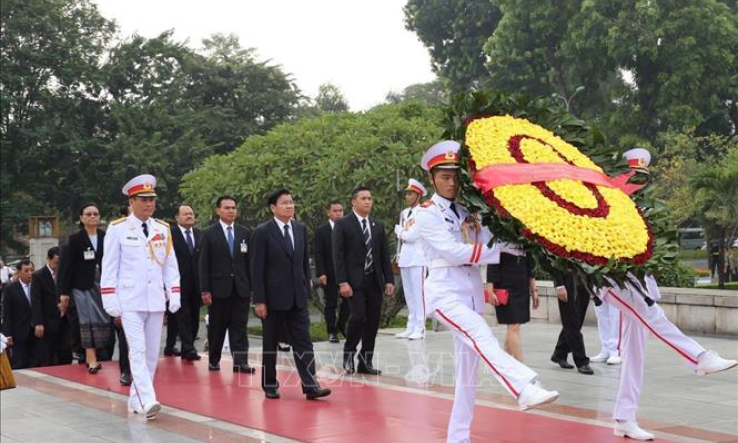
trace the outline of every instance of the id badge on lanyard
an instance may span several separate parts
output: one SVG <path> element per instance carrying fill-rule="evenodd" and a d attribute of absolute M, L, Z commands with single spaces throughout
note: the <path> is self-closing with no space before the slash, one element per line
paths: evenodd
<path fill-rule="evenodd" d="M 95 251 L 91 249 L 93 248 L 88 247 L 88 249 L 83 252 L 83 257 L 85 261 L 95 260 Z"/>
<path fill-rule="evenodd" d="M 241 253 L 246 254 L 248 251 L 248 245 L 247 245 L 245 240 L 241 240 L 243 241 L 240 244 L 240 251 Z"/>

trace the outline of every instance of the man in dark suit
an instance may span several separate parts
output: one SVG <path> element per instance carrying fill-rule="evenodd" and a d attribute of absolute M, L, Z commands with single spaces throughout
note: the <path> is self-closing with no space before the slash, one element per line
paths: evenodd
<path fill-rule="evenodd" d="M 60 247 L 51 247 L 47 253 L 47 262 L 45 266 L 32 274 L 31 295 L 32 323 L 34 327 L 34 335 L 37 341 L 36 356 L 35 364 L 39 366 L 48 366 L 58 364 L 67 364 L 71 362 L 71 347 L 64 346 L 62 332 L 62 316 L 61 316 L 59 295 L 56 282 L 60 259 Z M 69 356 L 61 355 L 62 351 L 66 354 L 68 348 Z"/>
<path fill-rule="evenodd" d="M 310 322 L 307 302 L 310 290 L 310 274 L 307 235 L 305 226 L 293 220 L 295 212 L 293 197 L 287 189 L 278 189 L 269 194 L 267 202 L 274 218 L 262 224 L 254 231 L 250 261 L 256 314 L 263 321 L 263 359 L 262 384 L 266 397 L 273 399 L 279 398 L 276 364 L 277 345 L 281 331 L 287 331 L 304 393 L 309 400 L 327 396 L 332 391 L 320 387 L 315 377 L 315 366 L 313 346 L 310 336 Z"/>
<path fill-rule="evenodd" d="M 181 358 L 190 361 L 201 360 L 194 346 L 195 336 L 200 319 L 200 308 L 201 304 L 197 264 L 199 255 L 201 239 L 201 231 L 195 227 L 195 215 L 193 209 L 186 205 L 180 205 L 174 215 L 178 225 L 172 229 L 173 248 L 176 255 L 180 274 L 181 298 L 181 309 L 176 313 L 177 319 L 179 336 L 181 341 Z"/>
<path fill-rule="evenodd" d="M 37 344 L 34 333 L 31 305 L 31 290 L 32 276 L 34 269 L 32 262 L 27 259 L 22 259 L 17 266 L 18 279 L 5 287 L 3 291 L 2 304 L 2 332 L 7 338 L 7 342 L 10 349 L 11 363 L 12 369 L 21 369 L 31 367 L 35 359 Z"/>
<path fill-rule="evenodd" d="M 380 320 L 383 290 L 387 296 L 392 296 L 394 289 L 394 278 L 391 269 L 387 240 L 383 224 L 369 215 L 373 204 L 370 189 L 359 186 L 352 191 L 351 203 L 353 208 L 352 213 L 337 221 L 333 233 L 333 254 L 336 276 L 341 296 L 349 299 L 351 312 L 348 322 L 346 341 L 344 347 L 344 369 L 349 375 L 355 372 L 373 375 L 378 375 L 382 372 L 373 367 L 373 357 L 376 337 Z M 359 358 L 358 368 L 354 368 L 354 357 L 359 342 L 363 343 Z"/>
<path fill-rule="evenodd" d="M 595 374 L 589 364 L 589 359 L 586 354 L 585 346 L 581 330 L 589 303 L 590 293 L 577 280 L 575 274 L 566 274 L 559 272 L 554 272 L 554 278 L 562 328 L 554 351 L 551 360 L 562 368 L 567 369 L 574 368 L 567 360 L 568 355 L 571 351 L 578 372 L 588 375 Z"/>
<path fill-rule="evenodd" d="M 250 233 L 247 228 L 235 222 L 238 212 L 235 198 L 230 196 L 222 196 L 217 199 L 216 208 L 219 220 L 203 231 L 202 236 L 199 263 L 200 286 L 203 303 L 209 307 L 209 370 L 220 370 L 220 360 L 226 332 L 229 334 L 230 346 L 233 357 L 233 372 L 253 373 L 254 369 L 248 365 L 248 339 L 246 331 L 251 292 L 249 272 L 249 251 Z"/>
<path fill-rule="evenodd" d="M 347 300 L 342 298 L 338 318 L 336 320 L 336 311 L 338 304 L 338 287 L 335 277 L 335 270 L 333 262 L 332 236 L 335 222 L 343 217 L 343 205 L 335 200 L 328 203 L 327 210 L 328 222 L 318 227 L 315 233 L 315 253 L 316 273 L 325 295 L 325 309 L 324 314 L 330 343 L 339 343 L 338 332 L 346 336 L 346 324 L 349 313 L 349 304 Z"/>

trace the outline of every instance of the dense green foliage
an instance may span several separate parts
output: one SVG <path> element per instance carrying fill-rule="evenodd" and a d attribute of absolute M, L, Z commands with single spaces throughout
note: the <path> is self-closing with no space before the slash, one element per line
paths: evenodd
<path fill-rule="evenodd" d="M 397 105 L 383 105 L 364 113 L 329 113 L 280 125 L 265 135 L 249 137 L 234 153 L 210 157 L 195 171 L 184 177 L 181 192 L 200 214 L 211 214 L 218 195 L 226 193 L 234 195 L 239 201 L 242 209 L 242 220 L 252 225 L 270 216 L 264 198 L 271 189 L 284 186 L 292 190 L 297 204 L 297 218 L 312 228 L 325 221 L 325 204 L 332 199 L 338 199 L 349 209 L 349 196 L 352 189 L 359 184 L 369 186 L 372 190 L 375 204 L 374 215 L 383 220 L 389 229 L 399 215 L 401 195 L 396 185 L 404 189 L 408 178 L 424 179 L 418 163 L 425 149 L 441 136 L 440 111 L 417 102 L 407 102 Z"/>
<path fill-rule="evenodd" d="M 116 216 L 118 207 L 126 202 L 119 188 L 131 177 L 144 172 L 155 174 L 159 180 L 159 216 L 169 217 L 179 199 L 178 188 L 181 177 L 210 155 L 230 152 L 252 134 L 262 134 L 293 115 L 301 97 L 291 78 L 280 68 L 258 60 L 253 50 L 241 48 L 236 37 L 217 35 L 205 40 L 200 53 L 173 39 L 171 30 L 151 39 L 135 35 L 118 41 L 114 23 L 102 17 L 91 0 L 3 0 L 0 84 L 2 117 L 0 129 L 2 209 L 1 241 L 4 249 L 22 247 L 18 240 L 26 233 L 25 223 L 30 215 L 60 215 L 67 224 L 74 222 L 80 205 L 86 201 L 99 202 L 105 220 Z"/>
<path fill-rule="evenodd" d="M 407 27 L 416 32 L 430 52 L 435 70 L 451 90 L 461 90 L 481 86 L 538 96 L 555 95 L 576 115 L 598 124 L 608 136 L 624 145 L 655 140 L 658 133 L 667 129 L 734 134 L 738 120 L 738 54 L 738 16 L 734 3 L 711 0 L 664 1 L 628 0 L 618 2 L 596 0 L 409 0 L 405 8 Z"/>

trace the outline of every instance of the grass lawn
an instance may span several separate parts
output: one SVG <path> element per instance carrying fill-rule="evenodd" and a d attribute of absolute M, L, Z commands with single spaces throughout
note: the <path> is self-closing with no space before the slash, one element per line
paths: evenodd
<path fill-rule="evenodd" d="M 697 250 L 693 250 L 679 249 L 679 257 L 682 259 L 696 259 L 707 258 L 707 251 L 699 249 Z"/>

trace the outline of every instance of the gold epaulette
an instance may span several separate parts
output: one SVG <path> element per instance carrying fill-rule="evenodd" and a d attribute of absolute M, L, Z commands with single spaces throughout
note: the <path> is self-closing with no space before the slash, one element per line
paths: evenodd
<path fill-rule="evenodd" d="M 420 205 L 421 207 L 426 208 L 435 205 L 435 203 L 434 201 L 429 199 Z"/>
<path fill-rule="evenodd" d="M 128 218 L 126 217 L 122 217 L 118 219 L 111 222 L 110 225 L 115 225 L 119 224 L 123 222 Z"/>
<path fill-rule="evenodd" d="M 159 223 L 167 227 L 171 226 L 166 222 L 155 218 L 154 220 Z"/>

